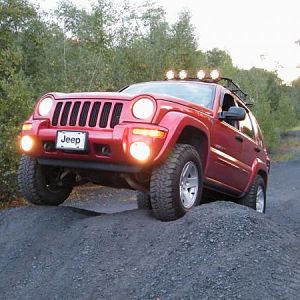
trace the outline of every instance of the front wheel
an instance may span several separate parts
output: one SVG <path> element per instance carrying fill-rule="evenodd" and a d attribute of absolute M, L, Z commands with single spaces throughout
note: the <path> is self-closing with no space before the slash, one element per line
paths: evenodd
<path fill-rule="evenodd" d="M 72 187 L 59 186 L 56 179 L 61 173 L 59 169 L 51 167 L 39 165 L 36 159 L 25 155 L 23 155 L 20 161 L 18 173 L 18 182 L 20 191 L 22 195 L 25 199 L 34 204 L 39 205 L 50 205 L 55 206 L 60 204 L 64 202 L 68 197 L 72 191 Z"/>
<path fill-rule="evenodd" d="M 198 205 L 200 202 L 202 191 L 202 166 L 200 157 L 195 147 L 187 144 L 176 144 L 169 158 L 164 163 L 153 170 L 150 185 L 151 204 L 155 217 L 163 221 L 168 221 L 175 220 L 181 217 L 194 206 Z"/>
<path fill-rule="evenodd" d="M 252 208 L 258 212 L 263 213 L 265 213 L 266 205 L 266 189 L 265 182 L 261 176 L 259 175 L 258 174 L 253 184 L 249 193 L 245 196 L 238 200 L 238 203 L 249 207 Z"/>

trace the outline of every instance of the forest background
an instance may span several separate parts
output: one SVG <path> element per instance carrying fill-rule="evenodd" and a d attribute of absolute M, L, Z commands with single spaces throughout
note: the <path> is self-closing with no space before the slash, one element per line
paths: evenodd
<path fill-rule="evenodd" d="M 215 49 L 205 52 L 201 50 L 201 41 L 197 40 L 189 11 L 182 11 L 175 22 L 171 24 L 166 21 L 166 13 L 163 8 L 155 4 L 147 2 L 137 8 L 132 6 L 125 0 L 122 5 L 115 6 L 112 0 L 97 0 L 90 10 L 81 9 L 68 2 L 60 2 L 57 10 L 48 14 L 27 0 L 0 0 L 0 202 L 6 202 L 19 197 L 16 182 L 19 157 L 18 146 L 18 136 L 23 122 L 28 118 L 38 98 L 49 91 L 73 92 L 78 91 L 115 91 L 129 84 L 142 81 L 163 79 L 166 69 L 185 69 L 192 74 L 199 68 L 209 69 L 218 68 L 224 76 L 231 78 L 239 84 L 253 102 L 253 111 L 261 126 L 270 152 L 280 142 L 282 135 L 300 121 L 300 77 L 287 86 L 276 73 L 253 67 L 249 70 L 239 69 L 234 65 L 230 56 L 226 51 Z"/>

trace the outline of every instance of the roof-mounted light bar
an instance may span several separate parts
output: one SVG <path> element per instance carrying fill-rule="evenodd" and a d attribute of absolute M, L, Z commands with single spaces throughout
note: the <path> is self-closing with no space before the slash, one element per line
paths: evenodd
<path fill-rule="evenodd" d="M 197 73 L 197 79 L 202 80 L 208 80 L 217 81 L 221 79 L 220 73 L 219 71 L 215 69 L 210 72 L 209 75 L 210 76 L 206 76 L 208 75 L 204 70 L 200 69 Z M 183 70 L 179 71 L 178 76 L 175 71 L 171 70 L 170 70 L 166 72 L 166 79 L 169 80 L 179 79 L 181 80 L 192 79 L 194 78 L 189 78 L 188 73 L 186 70 Z"/>
<path fill-rule="evenodd" d="M 166 79 L 168 80 L 172 80 L 176 78 L 176 73 L 172 70 L 170 70 L 166 72 Z"/>
<path fill-rule="evenodd" d="M 216 70 L 212 70 L 210 73 L 210 78 L 213 80 L 217 80 L 221 78 L 220 73 L 219 71 L 215 69 Z"/>
<path fill-rule="evenodd" d="M 200 81 L 201 80 L 205 79 L 206 75 L 205 71 L 201 69 L 200 70 L 199 69 L 197 73 L 197 77 Z"/>
<path fill-rule="evenodd" d="M 182 81 L 183 80 L 188 78 L 188 74 L 186 70 L 181 70 L 179 73 L 179 77 Z"/>
<path fill-rule="evenodd" d="M 236 95 L 242 100 L 243 100 L 245 103 L 247 94 L 243 92 L 239 86 L 230 79 L 229 78 L 221 77 L 220 73 L 219 71 L 215 69 L 210 72 L 211 73 L 207 73 L 202 69 L 197 70 L 197 74 L 196 78 L 192 78 L 188 76 L 188 72 L 186 70 L 182 70 L 177 73 L 175 71 L 171 70 L 167 71 L 166 74 L 166 79 L 169 80 L 193 80 L 214 83 L 219 83 Z"/>

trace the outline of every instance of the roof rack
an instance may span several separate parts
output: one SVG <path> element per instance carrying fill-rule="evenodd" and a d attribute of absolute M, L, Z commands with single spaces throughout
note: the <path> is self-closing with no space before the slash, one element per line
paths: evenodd
<path fill-rule="evenodd" d="M 237 96 L 244 102 L 246 102 L 247 94 L 241 90 L 240 86 L 232 81 L 233 80 L 225 77 L 221 77 L 218 81 L 218 84 L 220 81 L 224 81 L 223 85 L 222 83 L 221 83 L 224 87 L 228 89 Z"/>

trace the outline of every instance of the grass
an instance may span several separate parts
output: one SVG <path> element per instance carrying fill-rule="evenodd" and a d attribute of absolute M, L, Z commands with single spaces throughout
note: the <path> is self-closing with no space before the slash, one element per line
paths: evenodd
<path fill-rule="evenodd" d="M 25 206 L 29 204 L 23 199 L 21 197 L 20 199 L 16 199 L 5 202 L 0 202 L 0 211 L 1 209 L 14 208 L 22 206 Z"/>
<path fill-rule="evenodd" d="M 270 157 L 272 161 L 283 161 L 292 160 L 298 158 L 300 158 L 300 141 L 299 137 L 296 136 L 298 135 L 286 135 L 281 138 L 281 139 L 280 143 L 270 152 Z M 290 130 L 291 131 L 300 131 L 300 125 L 299 125 Z"/>
<path fill-rule="evenodd" d="M 271 161 L 285 161 L 292 160 L 296 158 L 296 154 L 291 152 L 287 153 L 282 153 L 270 154 Z"/>
<path fill-rule="evenodd" d="M 300 131 L 300 124 L 290 130 L 291 131 Z"/>

